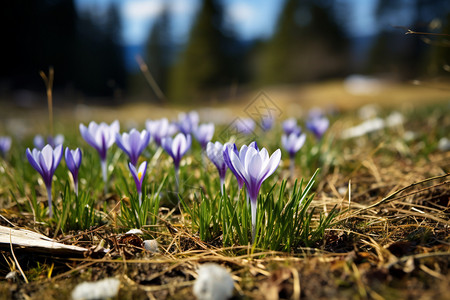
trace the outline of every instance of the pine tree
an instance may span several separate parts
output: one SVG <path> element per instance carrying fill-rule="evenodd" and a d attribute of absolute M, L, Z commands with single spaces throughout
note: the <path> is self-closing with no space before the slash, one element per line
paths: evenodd
<path fill-rule="evenodd" d="M 229 47 L 229 38 L 224 34 L 223 17 L 223 9 L 217 0 L 204 0 L 202 6 L 191 31 L 189 41 L 185 49 L 177 60 L 171 72 L 169 84 L 169 92 L 170 98 L 176 101 L 197 99 L 203 97 L 216 88 L 225 83 L 230 74 L 228 59 L 226 51 Z"/>
<path fill-rule="evenodd" d="M 0 72 L 0 76 L 6 79 L 11 84 L 11 88 L 30 89 L 42 91 L 43 87 L 42 81 L 38 74 L 39 70 L 48 70 L 49 66 L 53 66 L 56 74 L 55 89 L 68 84 L 72 79 L 74 65 L 71 60 L 74 55 L 74 47 L 73 42 L 76 32 L 77 13 L 75 9 L 74 0 L 57 0 L 53 1 L 37 0 L 33 1 L 17 0 L 2 2 L 2 8 L 0 12 L 0 29 L 2 40 L 2 53 L 4 58 Z"/>
<path fill-rule="evenodd" d="M 104 23 L 99 23 L 98 15 L 91 12 L 84 12 L 80 17 L 78 29 L 78 34 L 76 58 L 77 65 L 76 72 L 76 87 L 88 95 L 99 96 L 119 96 L 118 92 L 125 87 L 125 76 L 126 78 L 123 56 L 119 38 L 121 25 L 120 18 L 116 7 L 113 3 L 107 10 L 106 17 L 102 19 Z"/>
<path fill-rule="evenodd" d="M 172 44 L 170 29 L 170 17 L 168 7 L 164 6 L 161 15 L 158 17 L 153 26 L 146 44 L 146 60 L 151 74 L 161 90 L 165 93 L 167 86 L 167 81 L 169 65 L 170 65 Z"/>
<path fill-rule="evenodd" d="M 440 37 L 434 41 L 432 48 L 430 52 L 430 60 L 427 72 L 431 75 L 450 75 L 450 12 L 446 17 L 443 23 L 443 27 L 441 33 L 446 35 Z"/>
<path fill-rule="evenodd" d="M 257 81 L 261 84 L 292 83 L 308 80 L 323 78 L 342 74 L 347 66 L 346 48 L 347 42 L 343 32 L 335 22 L 331 13 L 325 4 L 308 1 L 288 0 L 279 18 L 276 32 L 267 45 L 261 56 L 261 68 L 257 74 Z"/>

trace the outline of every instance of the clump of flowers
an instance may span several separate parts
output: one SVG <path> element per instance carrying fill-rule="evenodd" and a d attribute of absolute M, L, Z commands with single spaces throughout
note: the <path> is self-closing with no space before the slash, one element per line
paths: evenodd
<path fill-rule="evenodd" d="M 58 166 L 61 160 L 63 152 L 63 148 L 62 145 L 58 145 L 54 150 L 51 145 L 46 145 L 41 151 L 35 148 L 31 151 L 28 147 L 26 150 L 26 155 L 29 162 L 36 171 L 41 175 L 44 182 L 46 186 L 48 198 L 49 216 L 51 219 L 53 215 L 52 208 L 52 179 L 56 169 Z"/>
<path fill-rule="evenodd" d="M 93 121 L 89 123 L 89 125 L 87 128 L 84 124 L 80 124 L 80 132 L 84 140 L 95 149 L 98 151 L 100 157 L 103 179 L 105 186 L 105 194 L 107 191 L 107 150 L 114 144 L 115 140 L 116 133 L 118 133 L 120 128 L 120 123 L 116 120 L 109 125 L 103 122 L 99 124 Z"/>

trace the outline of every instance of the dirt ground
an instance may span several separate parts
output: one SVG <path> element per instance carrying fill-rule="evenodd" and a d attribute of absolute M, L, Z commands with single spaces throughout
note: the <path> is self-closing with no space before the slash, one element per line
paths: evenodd
<path fill-rule="evenodd" d="M 224 248 L 205 243 L 189 231 L 176 214 L 154 227 L 142 228 L 147 236 L 157 236 L 160 251 L 154 254 L 142 249 L 142 236 L 134 235 L 125 239 L 119 234 L 120 229 L 110 224 L 79 232 L 71 232 L 69 236 L 56 235 L 56 240 L 91 249 L 85 256 L 49 255 L 28 249 L 17 249 L 13 252 L 7 247 L 1 249 L 0 268 L 0 299 L 70 299 L 71 290 L 81 281 L 93 281 L 108 277 L 116 277 L 121 281 L 118 299 L 193 299 L 192 287 L 197 276 L 196 269 L 201 263 L 214 262 L 228 268 L 235 282 L 234 299 L 449 299 L 450 281 L 450 152 L 434 151 L 425 155 L 419 155 L 424 146 L 417 142 L 416 148 L 404 149 L 394 143 L 374 145 L 367 139 L 363 144 L 356 144 L 343 152 L 341 159 L 319 183 L 313 205 L 319 211 L 326 213 L 334 206 L 340 211 L 336 224 L 326 232 L 324 239 L 314 247 L 300 247 L 291 253 L 253 250 L 249 245 Z M 298 87 L 279 87 L 264 90 L 265 95 L 281 109 L 280 119 L 305 114 L 309 108 L 319 106 L 331 112 L 347 112 L 356 116 L 356 109 L 366 104 L 375 104 L 387 110 L 426 106 L 438 104 L 450 111 L 450 89 L 448 84 L 441 82 L 414 82 L 398 84 L 383 82 L 372 95 L 351 94 L 340 81 Z M 126 126 L 142 124 L 146 118 L 175 117 L 179 111 L 193 108 L 189 103 L 183 107 L 160 107 L 140 102 L 117 107 L 77 105 L 69 109 L 61 107 L 55 109 L 56 128 L 63 128 L 61 119 L 70 123 L 119 120 Z M 240 95 L 225 104 L 214 100 L 198 109 L 202 120 L 225 124 L 236 116 L 245 116 L 245 108 L 261 95 L 259 91 Z M 1 210 L 0 225 L 25 227 L 53 237 L 56 232 L 43 224 L 33 224 L 32 215 L 22 215 L 12 208 Z M 1 111 L 6 129 L 17 120 L 25 120 L 39 111 L 12 106 Z M 431 131 L 434 122 L 431 118 L 409 123 L 424 132 Z M 46 126 L 42 120 L 28 119 L 24 131 Z M 18 269 L 13 267 L 14 253 L 29 282 L 25 283 Z M 449 115 L 444 112 L 439 120 L 445 123 L 438 125 L 450 128 Z M 106 255 L 96 248 L 101 242 L 113 249 Z M 16 274 L 9 279 L 4 278 L 13 268 Z M 339 131 L 343 123 L 336 122 L 334 130 Z"/>

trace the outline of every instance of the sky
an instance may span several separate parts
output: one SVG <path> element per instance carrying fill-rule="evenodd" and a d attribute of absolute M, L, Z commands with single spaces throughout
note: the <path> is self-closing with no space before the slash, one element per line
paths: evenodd
<path fill-rule="evenodd" d="M 172 15 L 173 33 L 176 41 L 184 42 L 188 35 L 191 24 L 200 6 L 201 0 L 80 0 L 76 0 L 77 9 L 94 9 L 99 12 L 111 3 L 118 4 L 123 22 L 122 42 L 126 45 L 139 45 L 145 42 L 155 18 L 162 12 L 164 2 L 167 4 Z M 225 5 L 226 16 L 235 29 L 239 36 L 243 39 L 266 38 L 270 37 L 276 27 L 277 19 L 282 8 L 283 0 L 222 0 Z M 337 3 L 345 3 L 350 5 L 353 11 L 345 21 L 351 35 L 356 36 L 370 35 L 376 32 L 377 28 L 375 18 L 373 14 L 375 6 L 378 0 L 336 0 Z"/>
<path fill-rule="evenodd" d="M 144 43 L 148 35 L 151 27 L 155 19 L 161 12 L 163 8 L 163 4 L 166 3 L 173 17 L 172 20 L 174 38 L 182 42 L 186 39 L 191 25 L 196 13 L 200 7 L 201 0 L 89 0 L 76 0 L 76 5 L 79 10 L 88 9 L 94 9 L 97 11 L 101 11 L 111 3 L 116 3 L 119 7 L 123 22 L 123 43 L 127 45 L 138 45 Z M 277 0 L 224 0 L 227 20 L 233 24 L 239 35 L 242 39 L 264 38 L 269 37 L 273 32 L 283 1 Z"/>
<path fill-rule="evenodd" d="M 161 13 L 165 4 L 170 11 L 172 31 L 172 39 L 181 45 L 187 42 L 191 26 L 203 0 L 74 0 L 78 10 L 87 10 L 94 11 L 101 17 L 101 12 L 106 12 L 107 7 L 112 3 L 118 6 L 122 20 L 122 44 L 125 50 L 125 63 L 128 70 L 137 72 L 138 68 L 135 58 L 136 54 L 143 55 L 144 46 L 154 22 Z M 226 19 L 240 38 L 244 40 L 261 39 L 267 39 L 274 33 L 280 12 L 286 0 L 222 0 L 226 14 Z M 343 7 L 341 21 L 350 36 L 359 37 L 374 35 L 379 29 L 374 13 L 378 0 L 333 0 L 337 8 Z M 345 10 L 350 7 L 350 12 Z"/>

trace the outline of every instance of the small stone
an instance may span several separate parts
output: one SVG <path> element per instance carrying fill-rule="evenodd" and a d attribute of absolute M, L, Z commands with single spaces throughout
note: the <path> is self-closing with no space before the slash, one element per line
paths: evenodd
<path fill-rule="evenodd" d="M 18 272 L 16 271 L 10 271 L 5 277 L 6 280 L 11 281 L 16 281 L 18 278 Z"/>
<path fill-rule="evenodd" d="M 158 243 L 157 241 L 153 239 L 154 240 L 144 240 L 143 242 L 145 250 L 146 250 L 152 253 L 158 253 L 159 251 L 158 247 Z"/>
<path fill-rule="evenodd" d="M 115 278 L 108 278 L 95 282 L 84 282 L 77 285 L 72 292 L 71 296 L 73 300 L 81 300 L 108 299 L 116 297 L 118 293 L 120 284 L 119 280 Z"/>
<path fill-rule="evenodd" d="M 197 299 L 202 300 L 224 300 L 228 299 L 232 296 L 234 288 L 234 282 L 229 272 L 223 267 L 219 265 L 211 263 L 201 265 L 198 269 L 198 276 L 196 280 L 193 288 L 193 292 Z"/>
<path fill-rule="evenodd" d="M 139 229 L 132 229 L 125 233 L 126 234 L 132 234 L 139 235 L 143 235 L 143 232 Z"/>
<path fill-rule="evenodd" d="M 450 141 L 449 139 L 444 137 L 445 138 L 441 138 L 438 143 L 438 149 L 441 151 L 445 152 L 450 150 Z"/>

